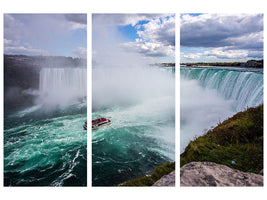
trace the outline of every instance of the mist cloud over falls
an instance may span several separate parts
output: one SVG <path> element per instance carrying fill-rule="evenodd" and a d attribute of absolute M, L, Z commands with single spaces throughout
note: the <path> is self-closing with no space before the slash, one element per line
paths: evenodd
<path fill-rule="evenodd" d="M 134 104 L 150 99 L 159 98 L 165 96 L 174 96 L 174 75 L 167 71 L 163 71 L 159 68 L 147 67 L 141 67 L 137 66 L 132 68 L 126 66 L 124 67 L 115 67 L 109 68 L 103 67 L 97 68 L 93 68 L 93 110 L 102 107 L 107 107 L 115 105 L 125 105 Z"/>
<path fill-rule="evenodd" d="M 165 96 L 170 96 L 174 97 L 174 75 L 168 72 L 155 67 L 149 67 L 149 65 L 158 62 L 157 58 L 161 56 L 169 56 L 168 50 L 164 51 L 161 47 L 169 47 L 174 48 L 174 15 L 166 15 L 156 14 L 150 15 L 118 14 L 93 14 L 93 25 L 92 29 L 93 33 L 93 56 L 93 66 L 92 77 L 93 81 L 92 85 L 93 89 L 93 109 L 104 107 L 109 107 L 115 105 L 124 105 L 135 104 L 149 99 L 158 98 Z M 129 38 L 129 34 L 125 34 L 122 30 L 131 30 L 136 33 L 135 38 Z"/>
<path fill-rule="evenodd" d="M 206 89 L 200 86 L 197 80 L 191 80 L 185 79 L 181 77 L 181 112 L 181 144 L 180 148 L 181 152 L 183 151 L 186 146 L 195 136 L 199 136 L 205 133 L 209 129 L 213 126 L 215 126 L 220 122 L 231 116 L 235 113 L 234 109 L 232 107 L 233 101 L 226 100 L 221 96 L 214 90 Z"/>

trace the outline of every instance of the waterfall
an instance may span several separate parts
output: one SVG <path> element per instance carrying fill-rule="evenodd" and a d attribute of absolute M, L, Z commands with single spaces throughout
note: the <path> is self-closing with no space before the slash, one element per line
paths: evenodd
<path fill-rule="evenodd" d="M 241 111 L 249 107 L 254 107 L 263 103 L 263 74 L 248 72 L 230 71 L 224 70 L 202 69 L 189 69 L 181 68 L 180 73 L 181 71 L 181 76 L 187 79 L 191 79 L 198 80 L 199 84 L 203 87 L 207 89 L 216 90 L 224 99 L 229 100 L 234 100 L 234 111 Z"/>
<path fill-rule="evenodd" d="M 87 73 L 86 68 L 42 68 L 40 72 L 39 83 L 39 93 L 40 95 L 38 99 L 42 104 L 55 105 L 65 105 L 71 103 L 73 103 L 78 100 L 86 97 L 87 93 Z"/>

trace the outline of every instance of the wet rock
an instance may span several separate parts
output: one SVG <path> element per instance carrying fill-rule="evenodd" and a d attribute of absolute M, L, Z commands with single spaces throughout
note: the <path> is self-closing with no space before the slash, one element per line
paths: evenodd
<path fill-rule="evenodd" d="M 226 166 L 210 162 L 192 162 L 183 166 L 180 170 L 180 185 L 183 186 L 263 186 L 263 176 L 258 174 L 250 173 L 243 172 L 235 169 L 230 168 Z"/>

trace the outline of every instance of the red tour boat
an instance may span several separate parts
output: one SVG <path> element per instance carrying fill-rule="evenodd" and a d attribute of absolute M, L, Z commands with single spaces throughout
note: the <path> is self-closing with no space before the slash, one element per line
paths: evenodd
<path fill-rule="evenodd" d="M 100 118 L 93 120 L 92 121 L 92 130 L 94 130 L 101 127 L 110 125 L 111 124 L 111 120 L 101 117 L 102 118 Z M 85 122 L 85 124 L 83 126 L 86 131 L 87 129 L 87 122 Z"/>
<path fill-rule="evenodd" d="M 111 124 L 111 120 L 107 119 L 102 117 L 103 118 L 97 118 L 99 119 L 92 120 L 92 130 L 94 130 L 101 127 L 110 125 Z"/>

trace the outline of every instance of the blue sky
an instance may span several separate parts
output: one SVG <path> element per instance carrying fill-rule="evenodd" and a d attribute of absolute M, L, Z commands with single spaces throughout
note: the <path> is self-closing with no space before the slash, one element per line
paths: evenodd
<path fill-rule="evenodd" d="M 143 57 L 152 62 L 175 62 L 175 14 L 93 14 L 93 60 L 99 59 L 99 61 L 112 55 L 116 56 L 114 52 L 118 55 L 119 51 L 123 52 L 127 52 L 130 54 L 138 54 Z"/>
<path fill-rule="evenodd" d="M 180 17 L 180 53 L 181 62 L 221 62 L 242 61 L 246 61 L 252 59 L 263 59 L 263 14 L 204 14 L 199 13 L 195 14 L 182 14 Z"/>
<path fill-rule="evenodd" d="M 136 38 L 140 38 L 137 33 L 137 31 L 135 27 L 131 25 L 127 25 L 123 26 L 118 26 L 118 30 L 123 34 L 125 38 L 125 42 L 130 42 L 135 41 Z"/>
<path fill-rule="evenodd" d="M 140 20 L 142 21 L 138 21 L 135 25 L 130 24 L 128 25 L 119 25 L 118 27 L 118 31 L 119 29 L 120 33 L 122 33 L 127 40 L 125 41 L 131 42 L 135 41 L 137 38 L 140 39 L 142 38 L 138 35 L 137 30 L 137 26 L 139 31 L 143 31 L 145 30 L 143 26 L 141 26 L 150 22 L 149 20 Z"/>
<path fill-rule="evenodd" d="M 4 14 L 4 54 L 11 54 L 34 55 L 70 56 L 75 57 L 86 57 L 87 41 L 87 14 Z"/>

